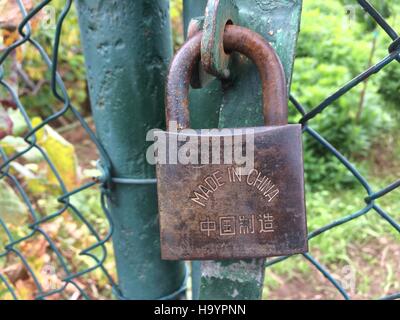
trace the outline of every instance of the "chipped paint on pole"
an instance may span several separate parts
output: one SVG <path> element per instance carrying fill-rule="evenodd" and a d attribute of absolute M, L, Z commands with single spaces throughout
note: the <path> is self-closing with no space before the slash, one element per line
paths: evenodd
<path fill-rule="evenodd" d="M 198 112 L 204 112 L 204 108 L 219 110 L 219 127 L 247 127 L 263 125 L 263 119 L 261 103 L 261 84 L 257 69 L 250 61 L 240 60 L 230 72 L 236 76 L 233 80 L 226 82 L 223 86 L 224 90 L 221 97 L 218 92 L 210 91 L 210 85 L 200 90 L 191 90 L 191 103 L 190 108 L 193 119 L 197 119 L 195 124 L 201 127 L 202 116 Z M 236 0 L 236 4 L 239 10 L 239 18 L 240 24 L 264 36 L 272 45 L 278 53 L 284 68 L 289 88 L 290 87 L 296 44 L 300 23 L 302 0 Z M 200 299 L 260 299 L 262 295 L 265 259 L 255 259 L 251 260 L 221 261 L 209 261 L 200 263 L 201 274 L 200 289 Z M 207 0 L 184 0 L 184 18 L 186 31 L 189 22 L 192 18 L 204 15 Z M 197 116 L 193 116 L 195 111 Z"/>
<path fill-rule="evenodd" d="M 132 179 L 155 179 L 155 169 L 146 160 L 146 150 L 150 142 L 146 142 L 146 134 L 151 129 L 165 127 L 164 110 L 164 85 L 169 61 L 172 55 L 172 47 L 168 0 L 77 0 L 82 41 L 85 56 L 90 95 L 97 134 L 112 162 L 111 174 L 113 178 Z M 126 299 L 139 299 L 178 298 L 170 295 L 181 288 L 185 278 L 184 262 L 161 261 L 157 210 L 156 184 L 114 183 L 111 191 L 110 209 L 114 225 L 113 243 L 115 251 L 119 284 L 122 296 Z"/>

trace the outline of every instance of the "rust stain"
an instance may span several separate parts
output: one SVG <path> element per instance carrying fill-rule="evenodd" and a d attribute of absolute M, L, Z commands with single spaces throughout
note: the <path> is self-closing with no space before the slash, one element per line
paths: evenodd
<path fill-rule="evenodd" d="M 270 44 L 261 36 L 243 27 L 227 25 L 224 35 L 224 47 L 230 51 L 236 51 L 250 58 L 258 67 L 262 81 L 265 127 L 254 128 L 254 169 L 244 175 L 236 174 L 240 166 L 236 163 L 230 164 L 187 165 L 179 164 L 157 164 L 157 171 L 162 257 L 168 260 L 199 260 L 259 258 L 307 252 L 307 235 L 304 192 L 303 161 L 301 133 L 301 125 L 287 125 L 287 87 L 281 62 Z M 166 121 L 176 121 L 179 129 L 190 128 L 188 90 L 194 66 L 199 62 L 202 33 L 200 32 L 191 37 L 178 52 L 171 63 L 166 90 Z M 187 139 L 177 139 L 181 133 L 168 132 L 168 136 L 182 142 Z M 204 140 L 201 131 L 196 131 L 199 143 Z M 225 156 L 224 144 L 221 143 L 220 158 Z M 211 146 L 213 137 L 211 134 L 208 138 Z M 221 138 L 226 138 L 230 134 L 221 134 Z"/>
<path fill-rule="evenodd" d="M 233 25 L 227 25 L 225 29 L 224 38 L 224 46 L 226 51 L 236 51 L 250 58 L 257 66 L 261 77 L 263 97 L 263 104 L 265 124 L 270 125 L 283 125 L 287 123 L 287 104 L 288 98 L 285 77 L 281 62 L 275 51 L 269 43 L 260 35 L 246 28 Z M 185 128 L 190 128 L 188 107 L 189 105 L 188 97 L 189 87 L 193 70 L 198 63 L 200 58 L 200 50 L 201 46 L 202 32 L 198 32 L 197 34 L 193 35 L 177 53 L 172 62 L 167 80 L 166 95 L 166 116 L 167 120 L 173 120 L 178 122 L 178 127 Z"/>

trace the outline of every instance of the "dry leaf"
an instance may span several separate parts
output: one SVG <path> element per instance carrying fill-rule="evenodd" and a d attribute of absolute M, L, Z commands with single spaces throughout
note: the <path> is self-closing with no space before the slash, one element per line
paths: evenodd
<path fill-rule="evenodd" d="M 22 15 L 17 0 L 0 0 L 0 13 L 1 11 L 0 20 L 0 28 L 5 29 L 12 30 L 16 28 L 22 20 Z M 32 10 L 33 5 L 32 0 L 22 0 L 26 11 Z"/>

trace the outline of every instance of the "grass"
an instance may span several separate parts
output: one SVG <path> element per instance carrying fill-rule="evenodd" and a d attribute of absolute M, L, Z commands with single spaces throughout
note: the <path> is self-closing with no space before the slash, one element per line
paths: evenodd
<path fill-rule="evenodd" d="M 357 299 L 378 298 L 384 295 L 400 291 L 400 275 L 398 264 L 400 257 L 399 234 L 373 210 L 363 216 L 332 229 L 310 240 L 310 253 L 331 272 L 335 279 L 343 285 L 351 296 Z M 293 299 L 297 298 L 310 299 L 338 299 L 342 298 L 335 288 L 302 256 L 294 256 L 267 269 L 265 281 L 264 299 Z M 366 206 L 364 200 L 367 192 L 358 184 L 325 184 L 306 191 L 308 229 L 312 231 L 360 210 Z M 84 249 L 96 242 L 87 227 L 69 211 L 61 216 L 45 224 L 43 228 L 55 242 L 71 268 L 72 273 L 93 266 L 93 260 L 78 254 Z M 374 147 L 368 158 L 355 159 L 358 168 L 371 185 L 374 191 L 378 191 L 400 177 L 400 141 L 383 137 L 380 143 Z M 66 275 L 43 237 L 37 236 L 29 241 L 25 241 L 17 246 L 25 256 L 46 289 L 46 283 L 59 287 L 63 284 L 59 281 Z M 100 206 L 98 188 L 93 188 L 72 196 L 71 201 L 91 223 L 102 237 L 106 236 L 109 226 Z M 0 269 L 10 280 L 19 297 L 25 299 L 33 299 L 36 291 L 35 285 L 18 258 L 14 254 L 10 254 L 0 259 Z M 99 269 L 78 279 L 79 285 L 87 291 L 93 299 L 108 299 L 112 297 L 111 289 L 105 276 Z M 375 201 L 397 221 L 400 221 L 400 190 L 398 189 Z M 60 205 L 50 192 L 36 202 L 37 210 L 44 216 L 57 210 Z M 11 227 L 14 237 L 19 238 L 29 233 L 28 219 L 26 219 Z M 105 264 L 108 271 L 116 278 L 112 245 L 110 241 L 107 245 L 109 257 Z M 80 297 L 71 285 L 63 295 L 54 295 L 52 299 Z M 12 298 L 0 280 L 0 299 Z M 43 272 L 49 264 L 55 267 L 55 275 L 49 275 Z M 7 241 L 3 231 L 0 227 L 0 249 Z M 76 156 L 88 160 L 84 151 Z M 397 132 L 392 134 L 393 137 L 398 136 Z"/>
<path fill-rule="evenodd" d="M 383 219 L 372 210 L 363 216 L 332 229 L 310 240 L 310 253 L 331 272 L 336 280 L 356 299 L 377 298 L 400 290 L 398 262 L 400 258 L 399 234 Z M 294 256 L 267 269 L 265 281 L 264 299 L 292 299 L 296 298 L 315 299 L 341 298 L 336 289 L 302 256 Z M 355 185 L 334 189 L 328 185 L 320 186 L 318 189 L 306 192 L 308 228 L 312 231 L 360 210 L 366 206 L 364 200 L 367 192 L 359 185 Z M 73 217 L 73 213 L 69 212 L 43 225 L 44 229 L 56 242 L 73 271 L 83 270 L 93 265 L 93 260 L 79 256 L 79 252 L 93 244 L 94 240 L 86 226 Z M 43 237 L 36 237 L 18 246 L 30 263 L 42 282 L 53 281 L 58 286 L 62 285 L 59 281 L 64 275 L 54 255 L 45 243 Z M 72 197 L 72 202 L 95 227 L 102 236 L 107 234 L 108 224 L 101 209 L 97 189 L 93 188 Z M 0 269 L 7 269 L 7 276 L 12 279 L 12 285 L 20 297 L 28 299 L 33 297 L 36 290 L 31 277 L 21 267 L 20 261 L 13 255 L 8 255 L 7 259 L 0 257 Z M 395 180 L 396 157 L 395 146 L 390 146 L 394 151 L 392 160 L 387 154 L 390 163 L 383 166 L 385 170 L 377 168 L 375 158 L 362 161 L 360 169 L 376 191 Z M 110 288 L 104 275 L 98 270 L 78 279 L 79 284 L 88 291 L 92 298 L 105 299 L 112 297 Z M 400 221 L 400 190 L 396 189 L 376 202 L 397 221 Z M 112 244 L 108 243 L 109 258 L 106 263 L 106 267 L 115 276 L 115 264 L 113 259 Z M 41 206 L 46 208 L 46 213 L 56 210 L 59 205 L 53 198 L 48 198 Z M 57 270 L 55 279 L 51 280 L 42 272 L 44 267 L 50 264 Z M 13 228 L 13 233 L 17 238 L 25 235 L 29 232 L 27 224 Z M 52 298 L 72 298 L 77 291 L 72 287 L 67 289 L 64 296 L 57 295 Z M 12 298 L 0 281 L 0 299 Z"/>
<path fill-rule="evenodd" d="M 335 279 L 342 284 L 353 280 L 354 286 L 348 290 L 353 298 L 377 298 L 400 290 L 398 261 L 392 257 L 400 254 L 400 248 L 398 244 L 400 237 L 399 233 L 386 221 L 379 216 L 375 211 L 371 210 L 365 215 L 330 230 L 310 240 L 310 253 L 332 273 Z M 307 260 L 300 256 L 290 258 L 267 269 L 265 280 L 264 299 L 289 298 L 341 298 L 326 279 L 315 273 L 315 269 Z M 360 210 L 366 206 L 364 199 L 366 195 L 365 191 L 359 187 L 349 189 L 335 190 L 325 189 L 321 191 L 307 193 L 307 215 L 309 231 L 312 231 Z M 376 202 L 397 221 L 400 221 L 400 190 L 396 190 Z M 372 184 L 382 186 L 394 182 L 387 179 L 371 180 Z M 392 255 L 387 255 L 389 250 Z"/>

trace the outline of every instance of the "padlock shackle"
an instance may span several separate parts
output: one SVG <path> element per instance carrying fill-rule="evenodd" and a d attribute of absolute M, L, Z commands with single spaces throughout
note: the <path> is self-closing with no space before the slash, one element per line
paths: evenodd
<path fill-rule="evenodd" d="M 287 124 L 288 114 L 288 97 L 285 76 L 281 62 L 275 51 L 269 43 L 260 35 L 246 28 L 234 25 L 227 25 L 225 29 L 224 38 L 224 49 L 228 52 L 238 52 L 246 56 L 255 63 L 259 71 L 262 84 L 264 121 L 266 125 L 275 126 Z M 166 116 L 167 124 L 171 121 L 177 121 L 178 130 L 190 128 L 189 105 L 189 87 L 193 69 L 200 60 L 202 32 L 199 32 L 189 39 L 176 54 L 171 63 L 167 80 L 166 91 Z"/>

